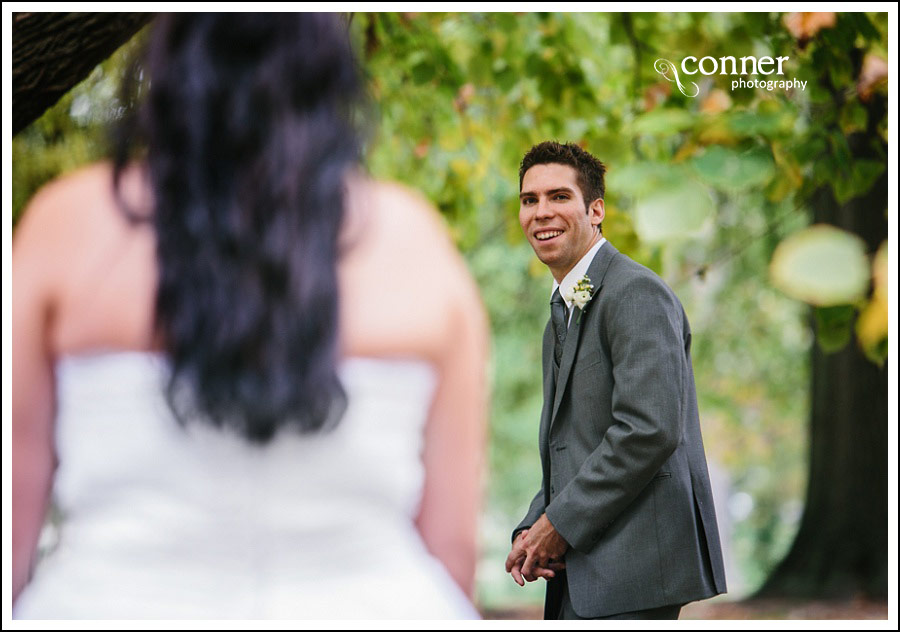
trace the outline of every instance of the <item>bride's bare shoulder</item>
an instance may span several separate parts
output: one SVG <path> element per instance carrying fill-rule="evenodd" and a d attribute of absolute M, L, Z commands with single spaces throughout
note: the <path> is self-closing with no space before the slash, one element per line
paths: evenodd
<path fill-rule="evenodd" d="M 452 239 L 449 227 L 432 203 L 419 192 L 395 182 L 360 179 L 351 196 L 349 223 L 351 246 L 355 240 L 361 254 L 376 257 L 385 270 L 403 269 L 403 278 L 414 279 L 422 274 L 445 283 L 455 280 L 468 280 L 468 272 Z"/>
<path fill-rule="evenodd" d="M 128 224 L 126 217 L 121 211 L 113 186 L 113 168 L 110 163 L 104 162 L 82 167 L 60 176 L 40 188 L 26 206 L 16 231 L 17 241 L 22 241 L 31 233 L 40 231 L 42 242 L 46 244 L 55 239 L 61 239 L 64 243 L 74 241 L 74 237 L 118 227 L 122 228 Z M 146 213 L 148 196 L 138 168 L 130 167 L 123 171 L 120 189 L 121 197 L 135 213 Z"/>
<path fill-rule="evenodd" d="M 119 198 L 114 193 L 112 164 L 98 163 L 78 169 L 59 177 L 42 187 L 28 203 L 15 230 L 13 242 L 13 260 L 18 274 L 49 274 L 56 280 L 68 278 L 83 264 L 105 248 L 136 237 L 142 240 L 149 239 L 148 226 L 131 223 L 122 211 L 119 201 L 124 199 L 134 213 L 146 213 L 148 196 L 141 183 L 141 178 L 136 168 L 127 168 L 122 175 Z"/>
<path fill-rule="evenodd" d="M 350 207 L 350 222 L 365 225 L 364 231 L 376 230 L 383 240 L 404 240 L 411 234 L 418 235 L 419 241 L 409 242 L 410 248 L 425 242 L 424 247 L 450 243 L 448 230 L 446 224 L 433 205 L 420 193 L 397 182 L 373 180 L 362 176 L 355 176 L 351 182 Z"/>
<path fill-rule="evenodd" d="M 377 306 L 384 305 L 384 321 L 389 322 L 407 338 L 415 335 L 427 339 L 421 346 L 440 347 L 461 329 L 483 330 L 485 326 L 484 312 L 476 286 L 461 255 L 453 242 L 448 226 L 435 207 L 420 193 L 397 183 L 360 179 L 351 188 L 348 221 L 347 255 L 344 269 L 349 304 L 358 300 L 360 307 L 357 312 L 367 314 L 367 325 L 373 321 L 373 314 L 381 313 Z M 347 323 L 354 323 L 351 315 Z"/>
<path fill-rule="evenodd" d="M 130 222 L 120 204 L 122 199 L 133 213 L 144 216 L 147 206 L 140 201 L 149 198 L 134 168 L 123 171 L 119 197 L 114 193 L 112 165 L 100 163 L 76 170 L 45 185 L 30 201 L 15 231 L 12 252 L 12 267 L 18 301 L 24 310 L 52 307 L 52 329 L 45 332 L 54 351 L 63 352 L 98 343 L 114 343 L 119 346 L 140 345 L 147 336 L 156 276 L 154 231 L 150 222 Z M 127 330 L 130 338 L 121 334 Z M 109 337 L 112 331 L 118 338 Z M 132 330 L 141 330 L 132 336 Z"/>

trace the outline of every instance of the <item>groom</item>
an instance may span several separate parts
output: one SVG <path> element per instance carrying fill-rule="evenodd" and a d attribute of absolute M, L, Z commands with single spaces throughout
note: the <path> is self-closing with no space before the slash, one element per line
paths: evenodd
<path fill-rule="evenodd" d="M 541 487 L 522 522 L 516 527 L 506 569 L 521 586 L 542 576 L 548 580 L 544 617 L 555 619 L 677 619 L 682 604 L 726 592 L 724 570 L 699 421 L 690 355 L 691 332 L 679 300 L 657 275 L 617 251 L 602 235 L 601 223 L 604 217 L 604 164 L 576 145 L 545 142 L 530 149 L 520 165 L 520 224 L 539 259 L 549 267 L 554 279 L 550 318 L 543 336 L 543 403 L 539 439 L 543 475 Z"/>

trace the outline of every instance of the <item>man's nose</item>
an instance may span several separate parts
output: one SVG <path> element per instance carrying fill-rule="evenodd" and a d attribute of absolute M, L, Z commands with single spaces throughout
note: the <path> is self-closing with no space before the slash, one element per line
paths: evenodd
<path fill-rule="evenodd" d="M 552 211 L 551 206 L 546 198 L 540 198 L 537 203 L 536 218 L 548 218 L 552 216 Z"/>

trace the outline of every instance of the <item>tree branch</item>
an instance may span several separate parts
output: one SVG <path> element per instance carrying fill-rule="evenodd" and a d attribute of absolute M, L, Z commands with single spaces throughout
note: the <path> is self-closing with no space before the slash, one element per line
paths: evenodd
<path fill-rule="evenodd" d="M 130 39 L 154 17 L 154 13 L 18 13 L 13 15 L 13 65 L 12 74 L 13 96 L 13 136 L 39 117 L 73 87 L 89 75 L 94 68 Z"/>

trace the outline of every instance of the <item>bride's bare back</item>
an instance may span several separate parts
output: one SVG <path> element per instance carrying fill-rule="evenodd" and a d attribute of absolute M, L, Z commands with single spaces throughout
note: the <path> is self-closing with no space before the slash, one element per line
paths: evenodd
<path fill-rule="evenodd" d="M 341 350 L 343 356 L 404 356 L 425 358 L 436 366 L 441 377 L 426 431 L 425 450 L 426 484 L 418 525 L 427 544 L 467 592 L 471 593 L 475 559 L 475 528 L 478 506 L 486 398 L 484 370 L 488 331 L 476 289 L 436 212 L 426 201 L 404 188 L 356 176 L 350 180 L 346 219 L 341 238 L 343 255 L 338 264 Z M 111 166 L 103 164 L 86 168 L 48 185 L 31 202 L 16 232 L 13 249 L 13 508 L 14 596 L 25 583 L 47 503 L 53 471 L 54 362 L 63 355 L 112 350 L 153 351 L 161 349 L 153 328 L 157 277 L 155 233 L 150 223 L 131 224 L 113 196 Z M 140 212 L 150 208 L 150 197 L 137 168 L 125 171 L 121 190 L 129 206 Z"/>

